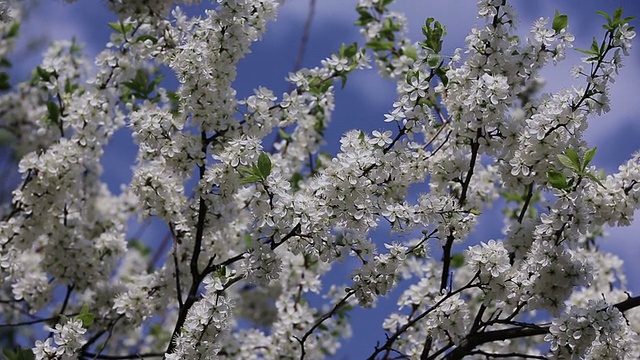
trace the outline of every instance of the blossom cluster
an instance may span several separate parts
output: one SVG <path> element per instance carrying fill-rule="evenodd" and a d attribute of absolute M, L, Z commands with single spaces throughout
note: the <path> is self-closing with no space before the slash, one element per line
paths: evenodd
<path fill-rule="evenodd" d="M 407 358 L 482 356 L 540 356 L 544 343 L 556 357 L 633 358 L 640 352 L 639 327 L 624 318 L 639 319 L 618 258 L 597 249 L 596 240 L 605 225 L 628 226 L 640 204 L 640 151 L 612 174 L 602 176 L 591 162 L 595 154 L 582 137 L 592 117 L 609 111 L 609 92 L 636 33 L 619 10 L 606 20 L 604 41 L 572 73 L 585 85 L 541 95 L 543 66 L 562 61 L 574 40 L 563 14 L 536 20 L 523 40 L 515 35 L 516 13 L 504 0 L 478 0 L 478 15 L 485 23 L 472 29 L 463 48 L 446 57 L 442 52 L 443 25 L 431 18 L 425 22 L 421 43 L 408 39 L 406 16 L 389 10 L 390 0 L 358 0 L 357 11 L 365 46 L 344 45 L 313 68 L 296 69 L 286 77 L 291 89 L 281 94 L 262 86 L 242 100 L 234 88 L 238 65 L 277 14 L 281 2 L 274 0 L 218 0 L 199 17 L 164 0 L 108 1 L 119 20 L 109 25 L 114 33 L 92 65 L 75 42 L 53 42 L 31 79 L 0 95 L 0 127 L 14 135 L 22 183 L 13 191 L 11 204 L 0 209 L 0 318 L 18 324 L 25 313 L 51 323 L 46 340 L 36 339 L 30 351 L 38 358 L 162 356 L 167 359 L 324 358 L 335 353 L 358 324 L 349 323 L 349 311 L 357 306 L 370 308 L 401 286 L 397 312 L 390 313 L 381 326 L 387 337 L 370 348 L 372 358 L 398 353 Z M 335 83 L 345 86 L 350 75 L 374 63 L 382 76 L 396 82 L 397 96 L 375 130 L 350 130 L 343 135 L 334 155 L 320 151 L 336 104 Z M 114 195 L 103 182 L 101 157 L 114 132 L 127 127 L 138 149 L 131 181 Z M 504 207 L 503 236 L 473 244 L 470 239 L 482 221 L 497 226 L 482 213 L 494 206 Z M 129 219 L 164 222 L 167 235 L 145 240 L 130 238 Z M 0 24 L 0 58 L 9 55 L 14 42 L 10 25 Z M 345 284 L 327 286 L 333 270 L 346 266 Z M 180 85 L 172 91 L 164 87 L 163 72 L 174 76 Z M 390 227 L 389 238 L 381 242 L 373 232 Z M 540 309 L 551 325 L 533 315 Z M 88 310 L 95 321 L 83 323 Z"/>

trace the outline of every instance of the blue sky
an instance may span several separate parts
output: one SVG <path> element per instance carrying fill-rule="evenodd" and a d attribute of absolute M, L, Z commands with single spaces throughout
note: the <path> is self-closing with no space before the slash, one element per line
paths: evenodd
<path fill-rule="evenodd" d="M 635 151 L 640 150 L 640 102 L 637 94 L 640 89 L 640 45 L 637 41 L 630 57 L 626 58 L 621 75 L 612 88 L 612 111 L 604 116 L 592 119 L 585 138 L 599 150 L 593 163 L 611 173 Z M 276 94 L 281 94 L 289 86 L 283 79 L 292 68 L 297 53 L 300 35 L 307 15 L 309 0 L 289 0 L 282 6 L 277 21 L 270 24 L 264 40 L 253 47 L 253 52 L 241 63 L 236 87 L 240 97 L 250 94 L 253 88 L 262 85 L 273 89 Z M 23 26 L 23 38 L 33 39 L 44 34 L 47 40 L 68 39 L 75 36 L 89 54 L 96 55 L 108 40 L 110 30 L 106 23 L 115 19 L 99 0 L 82 0 L 70 5 L 63 1 L 41 0 Z M 390 110 L 395 97 L 395 85 L 392 81 L 381 80 L 374 69 L 353 74 L 344 90 L 336 89 L 336 108 L 327 135 L 327 151 L 335 152 L 340 136 L 347 130 L 361 128 L 369 131 L 394 128 L 383 121 L 383 114 Z M 595 11 L 602 10 L 611 13 L 617 6 L 623 6 L 626 15 L 640 16 L 640 1 L 630 0 L 585 1 L 581 2 L 559 1 L 521 1 L 513 2 L 520 16 L 519 32 L 526 33 L 534 19 L 541 17 L 552 17 L 556 8 L 569 15 L 569 29 L 577 38 L 576 47 L 588 48 L 593 37 L 601 38 L 603 32 L 600 26 L 603 20 Z M 354 0 L 318 0 L 309 43 L 303 66 L 310 67 L 318 65 L 319 61 L 338 49 L 341 43 L 363 42 L 354 23 L 357 18 Z M 420 28 L 427 17 L 434 17 L 446 26 L 448 35 L 445 39 L 444 53 L 452 53 L 454 48 L 464 46 L 464 39 L 473 24 L 479 24 L 474 1 L 450 0 L 397 0 L 394 9 L 407 13 L 413 41 L 421 40 Z M 355 332 L 353 338 L 347 342 L 337 357 L 357 359 L 364 353 L 369 353 L 376 340 L 384 340 L 381 324 L 384 315 L 395 309 L 395 300 L 381 302 L 379 310 L 354 312 L 354 329 L 367 329 Z M 628 227 L 608 230 L 609 236 L 602 247 L 621 256 L 625 261 L 626 274 L 635 293 L 640 291 L 640 271 L 640 220 Z M 105 180 L 113 191 L 118 191 L 120 184 L 129 182 L 131 175 L 131 166 L 135 157 L 135 147 L 127 130 L 118 133 L 108 148 L 104 162 Z M 568 75 L 571 65 L 579 62 L 580 54 L 569 49 L 567 59 L 562 63 L 545 71 L 548 92 L 578 83 Z M 16 75 L 26 77 L 41 58 L 37 53 L 26 58 L 13 59 Z M 500 236 L 489 226 L 479 228 L 473 238 L 487 241 L 492 236 Z M 144 234 L 149 237 L 164 237 L 164 231 L 161 227 L 153 226 Z"/>

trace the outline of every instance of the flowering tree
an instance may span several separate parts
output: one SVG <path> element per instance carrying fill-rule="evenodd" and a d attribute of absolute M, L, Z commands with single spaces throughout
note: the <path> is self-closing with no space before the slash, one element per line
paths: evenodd
<path fill-rule="evenodd" d="M 276 15 L 277 0 L 219 0 L 201 17 L 188 17 L 169 0 L 108 1 L 121 20 L 110 24 L 114 34 L 91 66 L 75 42 L 54 42 L 29 81 L 13 86 L 0 99 L 1 128 L 14 135 L 22 179 L 0 221 L 0 317 L 15 338 L 33 339 L 31 346 L 3 350 L 8 359 L 114 359 L 323 358 L 333 354 L 352 330 L 348 313 L 355 307 L 370 307 L 397 285 L 406 289 L 382 325 L 387 336 L 362 349 L 362 357 L 423 359 L 477 357 L 637 358 L 640 354 L 638 298 L 626 292 L 620 258 L 598 250 L 596 240 L 604 225 L 629 225 L 640 202 L 640 153 L 635 154 L 613 174 L 605 175 L 590 164 L 597 151 L 581 139 L 590 118 L 609 111 L 608 86 L 614 81 L 635 33 L 620 9 L 606 15 L 602 40 L 595 40 L 573 73 L 584 85 L 550 94 L 540 94 L 540 71 L 547 63 L 561 61 L 573 40 L 565 14 L 535 21 L 526 40 L 514 36 L 515 13 L 505 0 L 479 0 L 478 13 L 486 25 L 471 30 L 466 47 L 449 56 L 441 53 L 445 29 L 437 20 L 427 19 L 419 43 L 406 38 L 405 17 L 388 9 L 392 0 L 359 0 L 357 9 L 364 45 L 344 45 L 317 67 L 288 74 L 292 90 L 279 96 L 262 86 L 246 99 L 238 99 L 232 86 L 238 63 Z M 350 73 L 373 65 L 397 83 L 397 97 L 385 119 L 388 131 L 349 131 L 340 139 L 340 151 L 332 156 L 319 152 L 334 106 L 334 85 L 345 86 Z M 133 180 L 116 196 L 101 181 L 103 149 L 114 132 L 124 126 L 130 127 L 139 150 Z M 171 246 L 157 263 L 151 254 L 159 245 L 127 241 L 127 220 L 134 215 L 159 218 L 170 228 Z M 482 219 L 504 225 L 504 235 L 454 253 L 454 244 L 465 243 L 483 211 L 501 197 L 505 200 L 506 219 Z M 0 55 L 5 59 L 14 44 L 19 12 L 2 13 Z M 359 263 L 345 284 L 322 284 L 331 266 L 350 257 Z M 380 246 L 368 234 L 382 222 L 391 224 L 393 238 Z M 161 72 L 174 74 L 181 85 L 174 91 L 163 88 Z M 410 186 L 427 182 L 416 202 L 407 199 Z M 312 294 L 323 295 L 327 302 L 316 306 L 309 299 Z M 5 72 L 0 84 L 9 87 Z"/>

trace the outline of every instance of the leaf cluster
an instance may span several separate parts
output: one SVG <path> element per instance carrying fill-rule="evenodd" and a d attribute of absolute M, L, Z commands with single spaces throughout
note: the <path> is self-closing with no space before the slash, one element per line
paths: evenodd
<path fill-rule="evenodd" d="M 249 167 L 242 167 L 238 170 L 244 175 L 240 183 L 245 184 L 266 181 L 271 172 L 272 168 L 272 164 L 268 154 L 264 152 L 259 155 L 257 162 Z"/>
<path fill-rule="evenodd" d="M 604 187 L 601 181 L 592 173 L 587 168 L 588 166 L 593 159 L 595 155 L 597 148 L 588 149 L 581 158 L 576 151 L 568 147 L 563 154 L 557 155 L 558 160 L 567 168 L 577 175 L 577 179 L 588 177 L 599 185 Z M 568 179 L 562 171 L 550 170 L 547 173 L 547 178 L 552 187 L 562 190 L 565 190 L 573 187 L 576 182 L 575 178 Z"/>

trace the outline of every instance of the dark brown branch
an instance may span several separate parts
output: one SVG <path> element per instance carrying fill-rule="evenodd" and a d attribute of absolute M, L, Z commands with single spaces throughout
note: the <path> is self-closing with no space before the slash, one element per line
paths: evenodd
<path fill-rule="evenodd" d="M 59 315 L 54 316 L 49 318 L 37 319 L 34 320 L 15 323 L 0 324 L 0 329 L 4 328 L 8 328 L 24 326 L 28 326 L 40 323 L 48 322 L 51 321 L 56 320 L 59 318 Z"/>
<path fill-rule="evenodd" d="M 195 241 L 192 258 L 190 264 L 190 270 L 194 280 L 199 275 L 198 264 L 199 256 L 202 250 L 202 243 L 207 210 L 207 206 L 204 198 L 202 196 L 199 198 L 198 219 L 196 229 Z M 207 151 L 206 138 L 206 133 L 201 131 L 202 153 L 206 155 Z M 205 174 L 205 164 L 199 166 L 199 179 L 203 179 Z"/>
<path fill-rule="evenodd" d="M 456 348 L 445 356 L 446 359 L 461 359 L 466 356 L 476 347 L 485 343 L 503 340 L 534 336 L 547 334 L 549 330 L 549 326 L 541 326 L 537 328 L 526 327 L 526 328 L 519 327 L 493 331 L 477 333 L 470 335 L 462 341 L 461 345 Z"/>
<path fill-rule="evenodd" d="M 179 314 L 166 353 L 171 353 L 175 348 L 176 344 L 174 340 L 180 331 L 186 320 L 189 311 L 193 305 L 197 300 L 197 296 L 198 290 L 206 274 L 199 271 L 198 266 L 199 257 L 202 250 L 202 245 L 206 216 L 208 209 L 204 198 L 200 195 L 199 200 L 198 217 L 192 257 L 190 263 L 190 270 L 192 279 L 190 287 L 186 298 L 179 308 Z M 201 131 L 201 149 L 202 153 L 206 158 L 208 144 L 206 132 Z M 204 178 L 206 168 L 205 164 L 198 166 L 200 179 Z"/>
<path fill-rule="evenodd" d="M 524 204 L 518 217 L 518 223 L 522 223 L 523 220 L 533 195 L 533 183 L 530 183 L 527 188 L 527 192 Z"/>
<path fill-rule="evenodd" d="M 633 308 L 640 306 L 640 296 L 635 296 L 637 297 L 629 297 L 628 299 L 614 305 L 614 307 L 615 307 L 622 312 L 625 312 Z"/>
<path fill-rule="evenodd" d="M 544 335 L 549 332 L 549 325 L 522 324 L 518 326 L 506 329 L 484 332 L 470 334 L 465 338 L 459 346 L 445 356 L 448 359 L 461 359 L 465 356 L 469 355 L 477 346 L 487 343 L 497 341 L 534 336 Z M 626 300 L 612 306 L 623 312 L 639 306 L 640 306 L 640 296 L 630 297 Z"/>
<path fill-rule="evenodd" d="M 299 339 L 296 338 L 300 344 L 301 348 L 301 354 L 300 359 L 303 360 L 305 355 L 305 349 L 304 344 L 307 338 L 320 326 L 321 326 L 324 321 L 330 318 L 346 303 L 349 298 L 355 294 L 355 291 L 352 290 L 345 295 L 330 311 L 326 313 L 316 321 L 312 327 Z"/>
<path fill-rule="evenodd" d="M 480 144 L 479 139 L 482 135 L 482 131 L 479 127 L 476 134 L 476 138 L 471 142 L 471 156 L 469 168 L 464 181 L 462 184 L 461 194 L 458 200 L 460 208 L 464 206 L 466 202 L 469 186 L 474 172 L 475 164 L 477 160 Z M 451 257 L 451 251 L 455 238 L 451 232 L 447 237 L 446 242 L 443 246 L 443 267 L 441 277 L 440 290 L 446 289 L 449 281 L 449 276 Z"/>
<path fill-rule="evenodd" d="M 466 285 L 454 291 L 449 293 L 443 297 L 431 307 L 416 317 L 410 320 L 404 325 L 398 328 L 395 333 L 390 336 L 387 336 L 387 341 L 380 347 L 376 346 L 374 353 L 368 357 L 368 360 L 372 360 L 376 358 L 377 355 L 383 351 L 392 349 L 392 346 L 399 337 L 406 331 L 424 318 L 430 313 L 439 307 L 440 305 L 451 297 L 467 289 L 472 287 L 473 282 L 476 281 L 479 275 L 479 272 L 474 275 L 474 276 Z"/>

